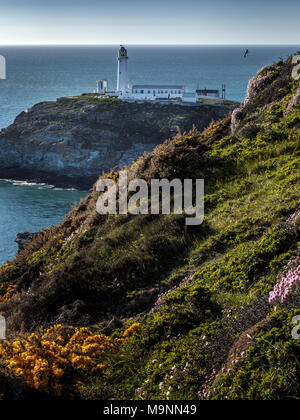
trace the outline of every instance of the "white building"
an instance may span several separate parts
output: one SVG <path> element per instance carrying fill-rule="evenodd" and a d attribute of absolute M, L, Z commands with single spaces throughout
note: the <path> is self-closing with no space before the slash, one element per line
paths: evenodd
<path fill-rule="evenodd" d="M 135 85 L 132 87 L 131 96 L 135 99 L 143 99 L 147 100 L 166 99 L 178 99 L 182 98 L 183 93 L 186 91 L 186 87 L 181 85 Z"/>
<path fill-rule="evenodd" d="M 162 100 L 176 100 L 188 103 L 196 103 L 201 96 L 214 98 L 219 97 L 219 91 L 216 90 L 212 91 L 207 90 L 192 92 L 187 92 L 186 86 L 182 85 L 148 85 L 144 84 L 131 86 L 130 88 L 128 74 L 128 60 L 127 49 L 121 45 L 119 50 L 117 59 L 118 63 L 117 82 L 117 87 L 116 91 L 107 91 L 107 81 L 105 80 L 97 82 L 97 93 L 104 94 L 113 97 L 117 97 L 121 100 L 145 100 L 149 101 Z"/>
<path fill-rule="evenodd" d="M 214 98 L 216 99 L 220 97 L 220 93 L 219 90 L 211 90 L 207 89 L 199 90 L 197 88 L 196 92 L 197 98 L 205 98 L 209 97 L 210 98 Z"/>
<path fill-rule="evenodd" d="M 108 84 L 107 80 L 102 80 L 97 82 L 97 90 L 96 92 L 101 94 L 105 94 L 107 92 Z"/>

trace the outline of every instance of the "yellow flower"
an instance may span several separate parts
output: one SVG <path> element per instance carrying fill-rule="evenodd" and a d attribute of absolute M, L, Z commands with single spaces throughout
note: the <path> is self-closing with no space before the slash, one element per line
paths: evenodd
<path fill-rule="evenodd" d="M 135 333 L 141 328 L 141 324 L 137 323 L 132 324 L 124 333 L 123 336 L 125 338 L 127 338 L 131 336 Z"/>
<path fill-rule="evenodd" d="M 73 369 L 73 373 L 79 372 L 83 372 L 91 374 L 102 372 L 108 365 L 101 361 L 101 356 L 106 352 L 116 352 L 134 333 L 140 329 L 141 325 L 136 322 L 126 330 L 122 338 L 113 339 L 107 336 L 99 334 L 94 334 L 87 328 L 64 327 L 61 325 L 56 325 L 45 331 L 40 331 L 32 334 L 23 340 L 16 340 L 12 342 L 6 342 L 0 345 L 0 359 L 6 363 L 7 368 L 13 371 L 16 375 L 20 376 L 26 381 L 29 386 L 41 391 L 47 392 L 56 396 L 60 396 L 63 391 L 63 380 L 66 370 Z"/>

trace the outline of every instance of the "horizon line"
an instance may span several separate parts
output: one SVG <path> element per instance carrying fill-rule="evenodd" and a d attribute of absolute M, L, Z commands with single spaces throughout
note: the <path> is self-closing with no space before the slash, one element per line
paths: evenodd
<path fill-rule="evenodd" d="M 290 47 L 296 46 L 300 47 L 300 43 L 298 44 L 291 44 L 285 43 L 279 44 L 275 43 L 269 44 L 271 43 L 257 43 L 253 44 L 249 43 L 236 44 L 230 43 L 227 44 L 223 43 L 219 44 L 219 43 L 204 44 L 198 43 L 169 43 L 171 44 L 165 43 L 105 43 L 101 44 L 97 43 L 47 43 L 34 43 L 32 44 L 28 43 L 24 44 L 14 43 L 9 44 L 0 44 L 0 47 L 19 46 L 100 46 L 118 46 L 122 45 L 133 46 L 292 46 Z"/>

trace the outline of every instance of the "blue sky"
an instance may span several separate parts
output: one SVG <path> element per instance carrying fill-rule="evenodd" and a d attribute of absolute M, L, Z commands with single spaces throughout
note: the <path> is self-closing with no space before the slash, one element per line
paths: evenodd
<path fill-rule="evenodd" d="M 0 0 L 0 45 L 15 44 L 188 44 L 300 44 L 300 0 L 137 0 Z"/>

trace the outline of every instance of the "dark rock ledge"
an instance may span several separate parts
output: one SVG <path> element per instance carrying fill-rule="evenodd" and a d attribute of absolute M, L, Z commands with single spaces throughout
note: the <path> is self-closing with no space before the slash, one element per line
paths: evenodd
<path fill-rule="evenodd" d="M 19 233 L 16 238 L 15 242 L 17 243 L 19 248 L 18 251 L 19 252 L 29 243 L 33 240 L 36 234 L 36 233 L 25 232 L 23 233 Z"/>

